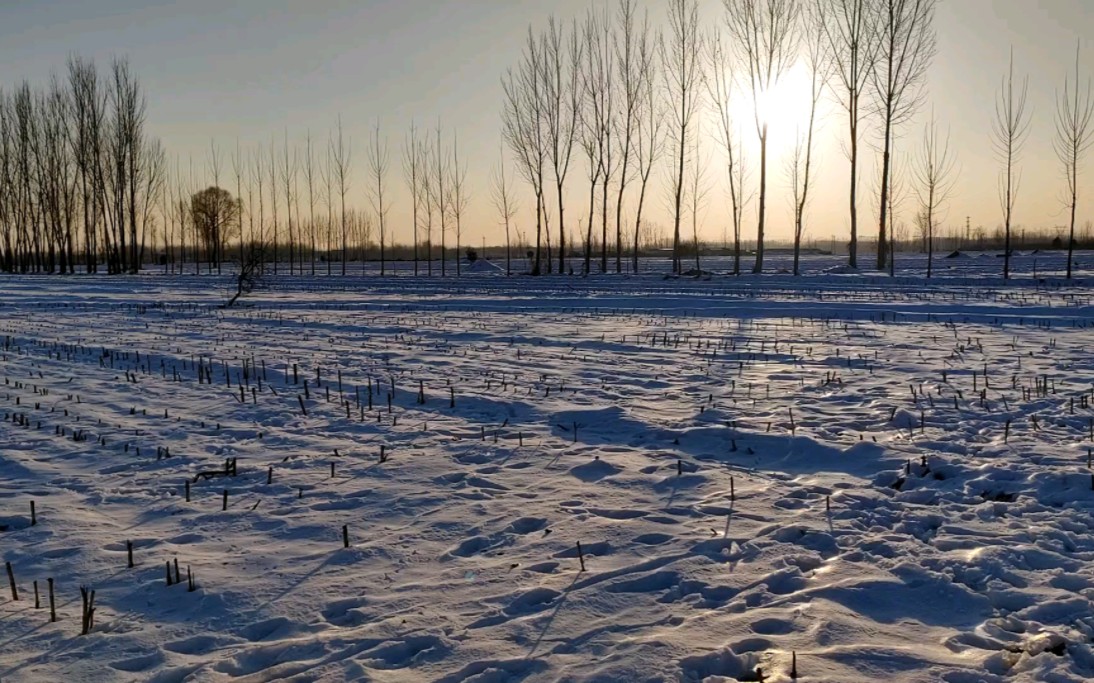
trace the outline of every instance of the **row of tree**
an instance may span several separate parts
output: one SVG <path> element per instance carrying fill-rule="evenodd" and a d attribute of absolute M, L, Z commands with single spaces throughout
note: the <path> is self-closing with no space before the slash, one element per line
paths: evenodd
<path fill-rule="evenodd" d="M 614 12 L 591 10 L 583 21 L 550 19 L 541 31 L 530 30 L 519 62 L 504 75 L 503 135 L 536 199 L 536 271 L 551 270 L 551 218 L 556 222 L 558 271 L 567 269 L 565 189 L 577 153 L 586 160 L 589 201 L 583 270 L 590 273 L 593 222 L 600 221 L 600 271 L 609 271 L 609 230 L 614 218 L 616 272 L 622 269 L 624 197 L 630 184 L 638 185 L 632 230 L 640 230 L 651 170 L 665 158 L 670 174 L 674 272 L 682 272 L 682 231 L 690 210 L 693 239 L 698 242 L 697 212 L 705 196 L 700 125 L 713 112 L 724 165 L 737 274 L 741 271 L 741 238 L 746 206 L 757 199 L 754 273 L 763 271 L 769 195 L 769 143 L 771 134 L 796 135 L 787 169 L 794 208 L 795 274 L 814 178 L 818 107 L 826 93 L 840 106 L 849 164 L 849 266 L 859 267 L 861 157 L 865 130 L 878 130 L 877 269 L 892 269 L 894 197 L 902 181 L 894 165 L 893 142 L 925 104 L 927 72 L 937 51 L 934 24 L 936 0 L 723 0 L 722 22 L 704 31 L 698 0 L 668 0 L 668 25 L 656 30 L 632 0 L 618 0 Z M 1030 122 L 1025 83 L 1015 83 L 1013 57 L 997 101 L 993 140 L 999 161 L 1003 227 L 1006 237 L 1004 277 L 1009 277 L 1012 223 L 1020 176 L 1017 167 Z M 1067 77 L 1056 111 L 1056 151 L 1066 177 L 1071 240 L 1074 246 L 1079 169 L 1091 143 L 1092 91 L 1080 81 L 1077 55 L 1074 79 Z M 934 118 L 926 125 L 914 164 L 917 228 L 928 235 L 928 249 L 954 184 L 957 162 Z M 773 131 L 767 106 L 795 63 L 806 68 L 808 91 L 799 94 L 809 111 L 801 131 Z M 759 149 L 757 174 L 746 170 L 744 124 L 753 129 Z M 751 108 L 748 122 L 734 120 L 738 112 Z"/>
<path fill-rule="evenodd" d="M 924 77 L 935 50 L 933 28 L 934 0 L 724 0 L 724 21 L 708 31 L 701 28 L 699 0 L 668 0 L 668 26 L 662 30 L 652 28 L 646 15 L 640 22 L 634 0 L 619 0 L 615 15 L 591 11 L 582 24 L 574 20 L 568 28 L 551 18 L 542 34 L 529 33 L 521 61 L 505 78 L 504 130 L 506 138 L 537 200 L 537 237 L 546 231 L 545 178 L 553 179 L 558 201 L 559 269 L 565 269 L 563 190 L 575 146 L 584 152 L 589 170 L 591 233 L 596 187 L 601 191 L 601 233 L 608 234 L 608 187 L 615 186 L 616 271 L 621 270 L 621 217 L 626 187 L 635 178 L 639 184 L 635 228 L 641 223 L 651 168 L 663 153 L 671 168 L 674 272 L 680 272 L 682 229 L 689 201 L 692 205 L 693 239 L 698 240 L 695 207 L 701 201 L 699 124 L 706 110 L 715 112 L 729 191 L 736 271 L 740 273 L 740 247 L 745 208 L 754 193 L 758 198 L 754 273 L 763 271 L 768 199 L 770 119 L 765 104 L 792 66 L 801 59 L 809 71 L 808 124 L 799 134 L 790 168 L 795 216 L 795 245 L 801 245 L 811 180 L 818 106 L 826 89 L 831 90 L 847 115 L 850 158 L 850 265 L 857 266 L 859 145 L 864 116 L 872 112 L 883 121 L 878 268 L 885 269 L 891 165 L 890 150 L 895 128 L 912 117 L 921 102 Z M 760 157 L 756 192 L 747 185 L 741 123 L 735 120 L 737 98 L 749 98 Z M 601 239 L 600 270 L 608 270 L 607 239 Z M 586 253 L 584 270 L 590 270 L 590 255 Z"/>
<path fill-rule="evenodd" d="M 379 259 L 381 276 L 387 273 L 388 252 L 396 240 L 390 224 L 392 153 L 378 123 L 371 131 L 366 150 L 367 177 L 363 181 L 369 203 L 365 211 L 347 204 L 351 188 L 353 147 L 339 120 L 324 146 L 317 145 L 309 132 L 301 146 L 291 143 L 287 135 L 264 149 L 255 149 L 247 156 L 238 147 L 232 157 L 231 178 L 223 178 L 221 152 L 212 144 L 207 172 L 214 184 L 195 192 L 194 171 L 176 173 L 176 181 L 164 194 L 162 248 L 167 272 L 184 272 L 189 263 L 197 273 L 205 265 L 209 272 L 220 272 L 233 240 L 238 246 L 240 261 L 247 257 L 246 245 L 258 245 L 273 272 L 286 267 L 289 273 L 314 274 L 324 268 L 331 275 L 336 265 L 344 276 L 351 260 Z M 448 275 L 451 260 L 458 276 L 462 264 L 457 257 L 463 237 L 469 196 L 466 162 L 461 158 L 457 136 L 447 137 L 440 124 L 428 134 L 412 124 L 403 152 L 403 173 L 411 198 L 413 226 L 411 236 L 414 273 L 434 275 L 434 262 L 439 260 L 439 275 Z M 513 201 L 504 182 L 501 192 L 505 202 Z M 236 195 L 221 187 L 233 183 Z"/>
<path fill-rule="evenodd" d="M 623 270 L 627 247 L 634 272 L 649 222 L 645 214 L 657 173 L 668 171 L 673 272 L 684 273 L 683 254 L 695 254 L 695 270 L 700 270 L 699 210 L 710 190 L 702 152 L 716 139 L 730 205 L 726 234 L 732 233 L 735 273 L 742 272 L 743 235 L 755 201 L 754 273 L 764 271 L 772 135 L 794 135 L 787 171 L 794 211 L 794 272 L 807 227 L 820 103 L 826 95 L 839 104 L 849 159 L 849 265 L 858 267 L 861 144 L 865 129 L 880 131 L 877 196 L 877 269 L 893 269 L 895 197 L 911 184 L 918 202 L 914 222 L 929 250 L 955 180 L 956 160 L 933 118 L 925 127 L 912 174 L 900 173 L 893 163 L 892 141 L 924 106 L 927 70 L 935 54 L 934 0 L 724 0 L 719 23 L 705 29 L 698 0 L 669 0 L 666 26 L 656 28 L 634 0 L 612 0 L 577 20 L 548 19 L 541 31 L 530 26 L 519 61 L 503 74 L 502 148 L 489 193 L 505 231 L 507 271 L 511 266 L 519 203 L 512 166 L 531 190 L 536 219 L 530 270 L 534 274 Z M 184 171 L 180 162 L 169 180 L 162 146 L 145 132 L 145 95 L 125 60 L 114 60 L 104 75 L 89 61 L 71 58 L 66 72 L 38 91 L 26 83 L 0 95 L 0 268 L 9 272 L 72 272 L 83 263 L 88 271 L 135 272 L 157 239 L 166 270 L 221 271 L 234 243 L 243 262 L 246 244 L 257 245 L 274 270 L 345 272 L 350 259 L 378 258 L 383 275 L 392 243 L 392 153 L 378 122 L 369 133 L 365 152 L 367 210 L 349 206 L 354 151 L 340 121 L 320 145 L 308 134 L 300 145 L 285 138 L 245 153 L 237 144 L 229 173 L 217 145 L 211 145 L 206 169 Z M 438 125 L 427 132 L 412 123 L 400 153 L 403 180 L 409 192 L 414 271 L 432 275 L 438 255 L 440 275 L 448 275 L 450 256 L 460 253 L 471 194 L 457 136 Z M 1015 81 L 1013 58 L 997 102 L 993 140 L 998 154 L 1005 244 L 1004 275 L 1009 277 L 1012 219 L 1019 186 L 1018 162 L 1030 125 L 1025 82 Z M 1080 79 L 1078 54 L 1074 76 L 1066 78 L 1056 114 L 1056 153 L 1066 172 L 1071 247 L 1074 243 L 1080 165 L 1090 147 L 1094 100 Z M 771 130 L 770 99 L 796 63 L 806 70 L 808 91 L 798 94 L 809 110 L 800 131 Z M 574 230 L 573 177 L 583 168 L 588 205 Z M 758 144 L 756 168 L 746 161 L 745 128 Z M 700 128 L 714 120 L 713 134 Z"/>
<path fill-rule="evenodd" d="M 161 143 L 145 133 L 146 98 L 126 59 L 114 60 L 104 75 L 89 61 L 74 57 L 68 61 L 66 77 L 54 76 L 46 88 L 34 89 L 27 81 L 7 92 L 0 90 L 0 269 L 6 272 L 75 272 L 77 264 L 83 264 L 94 273 L 102 262 L 110 273 L 136 272 L 142 262 L 156 205 L 165 179 L 165 158 Z"/>

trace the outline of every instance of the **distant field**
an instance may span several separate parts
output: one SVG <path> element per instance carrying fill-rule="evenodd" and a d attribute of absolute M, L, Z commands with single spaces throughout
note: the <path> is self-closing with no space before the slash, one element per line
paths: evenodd
<path fill-rule="evenodd" d="M 1003 263 L 1002 252 L 960 252 L 960 256 L 948 258 L 952 252 L 936 252 L 933 258 L 932 278 L 940 280 L 971 277 L 1002 278 Z M 1011 262 L 1012 278 L 1019 279 L 1062 278 L 1066 273 L 1066 252 L 1046 252 L 1016 251 Z M 799 268 L 802 275 L 813 276 L 845 271 L 848 256 L 803 254 Z M 927 254 L 898 253 L 896 257 L 896 276 L 921 279 L 927 275 Z M 765 257 L 765 278 L 792 273 L 793 261 L 792 254 L 780 250 Z M 1078 279 L 1094 278 L 1094 252 L 1076 251 L 1072 276 Z M 671 272 L 671 259 L 667 254 L 663 257 L 640 257 L 639 274 L 667 274 Z M 703 256 L 700 263 L 703 270 L 722 274 L 733 272 L 733 256 Z M 867 253 L 859 256 L 859 275 L 866 277 L 889 277 L 875 271 L 876 255 Z M 358 262 L 347 263 L 347 272 L 351 274 L 379 275 L 381 265 L 371 257 L 365 266 Z M 389 261 L 385 267 L 386 274 L 409 275 L 413 273 L 413 261 Z M 511 266 L 514 275 L 530 271 L 530 262 L 515 248 L 512 253 Z M 498 266 L 504 274 L 505 258 L 504 249 L 489 248 L 486 252 L 488 263 Z M 469 265 L 464 260 L 460 269 L 465 276 L 489 274 L 496 269 Z M 742 255 L 741 266 L 742 273 L 750 275 L 755 259 L 753 255 Z M 583 257 L 571 257 L 567 263 L 579 277 L 583 267 Z M 317 276 L 327 276 L 327 262 L 317 261 L 315 268 Z M 334 276 L 341 276 L 341 263 L 332 261 L 329 268 Z M 623 273 L 633 274 L 630 258 L 623 256 Z M 456 275 L 455 260 L 448 259 L 446 275 Z M 145 271 L 150 274 L 163 272 L 163 266 L 146 265 Z M 433 260 L 431 273 L 436 276 L 441 274 L 440 260 Z M 289 274 L 288 262 L 282 262 L 277 266 L 278 274 Z M 426 275 L 430 265 L 424 260 L 419 263 L 419 275 Z M 694 257 L 684 260 L 684 271 L 694 269 Z M 615 274 L 614 254 L 609 260 L 609 273 Z M 594 257 L 593 272 L 599 275 L 599 259 Z M 304 274 L 311 275 L 311 261 L 304 264 Z M 185 265 L 186 272 L 193 272 L 194 264 Z"/>

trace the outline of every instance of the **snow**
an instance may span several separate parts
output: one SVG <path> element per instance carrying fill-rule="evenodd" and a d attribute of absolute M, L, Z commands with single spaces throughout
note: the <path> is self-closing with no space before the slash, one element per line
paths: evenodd
<path fill-rule="evenodd" d="M 0 681 L 142 681 L 789 681 L 795 659 L 799 681 L 863 682 L 1085 681 L 1094 676 L 1094 480 L 1090 477 L 1094 306 L 1090 291 L 1026 275 L 1006 285 L 986 273 L 997 261 L 970 257 L 935 283 L 908 274 L 727 277 L 722 264 L 706 279 L 633 276 L 506 278 L 485 272 L 455 279 L 277 276 L 233 310 L 220 309 L 230 277 L 0 278 L 0 415 L 0 559 L 11 563 L 21 599 L 14 601 L 0 576 Z M 95 628 L 80 636 L 80 585 L 96 590 Z M 196 474 L 222 468 L 228 458 L 238 462 L 238 475 L 194 481 Z M 55 579 L 58 621 L 50 623 L 45 579 Z M 166 564 L 178 559 L 182 584 L 165 586 Z"/>

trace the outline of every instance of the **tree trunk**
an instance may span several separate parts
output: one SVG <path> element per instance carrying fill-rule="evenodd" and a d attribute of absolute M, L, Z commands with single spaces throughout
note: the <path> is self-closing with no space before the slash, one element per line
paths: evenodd
<path fill-rule="evenodd" d="M 880 216 L 877 261 L 877 269 L 882 272 L 886 271 L 887 257 L 887 228 L 891 155 L 892 115 L 887 112 L 884 129 L 883 162 L 881 185 L 881 193 L 879 209 Z"/>
<path fill-rule="evenodd" d="M 849 254 L 849 266 L 857 269 L 857 260 L 858 234 L 857 225 L 858 221 L 857 210 L 857 177 L 858 145 L 858 125 L 857 118 L 858 106 L 857 97 L 853 97 L 850 130 L 850 162 L 851 166 L 850 183 L 850 231 Z"/>
<path fill-rule="evenodd" d="M 759 201 L 759 213 L 757 235 L 757 258 L 752 273 L 758 274 L 763 272 L 766 210 L 767 151 L 768 125 L 764 123 L 760 139 L 761 147 L 761 171 Z"/>

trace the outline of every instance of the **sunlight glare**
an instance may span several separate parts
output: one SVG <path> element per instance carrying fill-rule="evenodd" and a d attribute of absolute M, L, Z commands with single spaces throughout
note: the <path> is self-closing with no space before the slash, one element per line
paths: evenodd
<path fill-rule="evenodd" d="M 745 126 L 751 126 L 758 116 L 760 126 L 766 121 L 769 128 L 769 153 L 782 154 L 792 150 L 797 136 L 806 134 L 809 121 L 811 79 L 807 67 L 797 62 L 779 80 L 775 87 L 764 93 L 759 94 L 755 114 L 753 108 L 753 99 L 750 92 L 738 88 L 734 108 L 736 121 Z M 820 113 L 818 109 L 818 127 Z"/>

